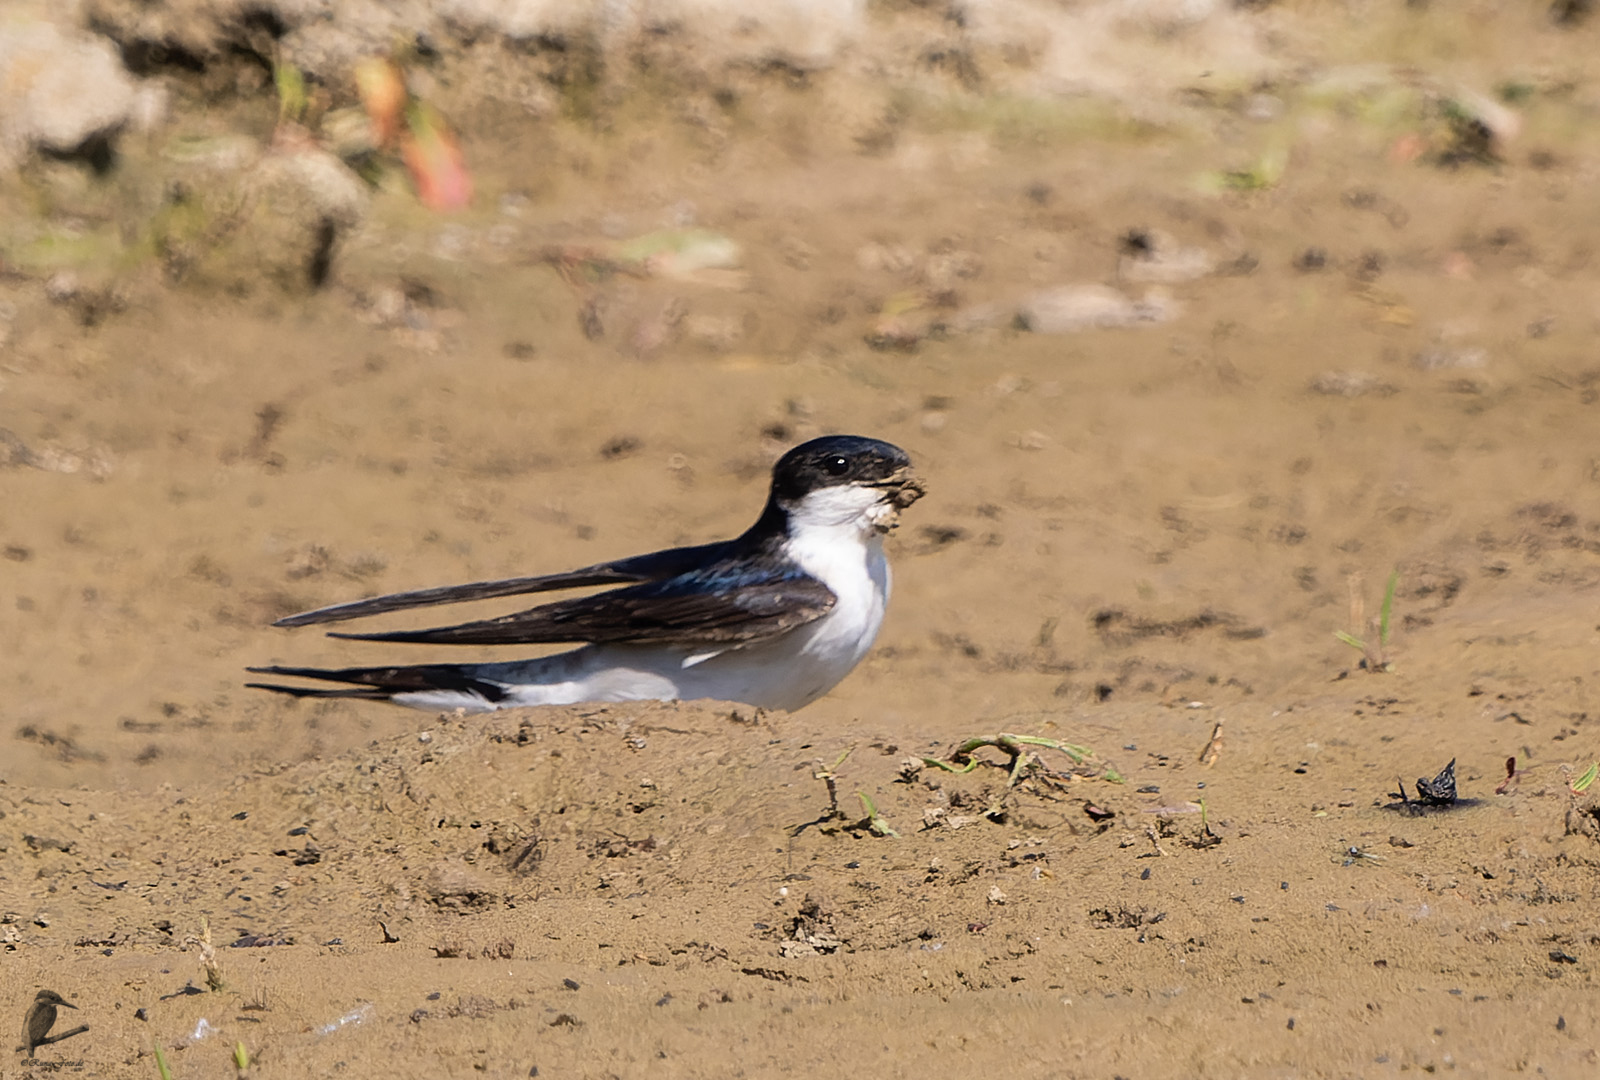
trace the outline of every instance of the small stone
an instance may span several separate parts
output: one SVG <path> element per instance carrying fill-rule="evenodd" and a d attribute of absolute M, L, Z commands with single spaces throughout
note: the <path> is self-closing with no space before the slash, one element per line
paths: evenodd
<path fill-rule="evenodd" d="M 45 286 L 46 297 L 53 303 L 64 304 L 76 298 L 82 291 L 81 284 L 77 274 L 69 270 L 60 270 L 51 275 L 46 281 Z"/>
<path fill-rule="evenodd" d="M 1139 230 L 1124 237 L 1122 257 L 1119 262 L 1119 276 L 1125 281 L 1167 283 L 1188 281 L 1210 274 L 1216 268 L 1216 261 L 1208 251 L 1199 247 L 1182 247 L 1171 235 L 1155 230 Z"/>
<path fill-rule="evenodd" d="M 139 100 L 134 82 L 111 44 L 100 37 L 66 32 L 49 22 L 12 20 L 0 25 L 0 142 L 0 169 L 14 168 L 35 148 L 62 154 L 84 154 L 97 164 L 104 159 L 111 137 L 133 117 Z"/>
<path fill-rule="evenodd" d="M 1313 246 L 1305 249 L 1296 255 L 1293 261 L 1293 268 L 1302 273 L 1309 273 L 1318 272 L 1326 268 L 1329 262 L 1329 256 L 1325 249 Z"/>
<path fill-rule="evenodd" d="M 1135 300 L 1112 287 L 1096 284 L 1062 286 L 1040 291 L 1025 299 L 1018 311 L 1018 319 L 1025 328 L 1035 333 L 1052 334 L 1074 333 L 1094 329 L 1120 328 L 1163 323 L 1175 318 L 1179 311 L 1177 303 L 1160 290 L 1152 289 L 1140 300 Z"/>
<path fill-rule="evenodd" d="M 1314 394 L 1353 398 L 1370 394 L 1387 395 L 1397 392 L 1397 388 L 1385 382 L 1373 374 L 1357 370 L 1331 370 L 1320 374 L 1311 381 L 1309 388 Z"/>

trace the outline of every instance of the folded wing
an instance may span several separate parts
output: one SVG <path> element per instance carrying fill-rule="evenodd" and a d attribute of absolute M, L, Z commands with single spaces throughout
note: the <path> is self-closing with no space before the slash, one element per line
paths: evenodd
<path fill-rule="evenodd" d="M 551 575 L 505 579 L 395 593 L 326 607 L 277 619 L 275 626 L 288 628 L 348 620 L 421 607 L 593 586 L 665 580 L 720 557 L 728 543 L 722 543 L 670 549 Z"/>
<path fill-rule="evenodd" d="M 438 644 L 626 643 L 703 645 L 737 647 L 768 639 L 821 617 L 833 607 L 837 597 L 821 582 L 800 572 L 714 564 L 710 567 L 599 594 L 544 605 L 502 617 L 431 629 L 368 634 L 335 633 L 329 636 L 357 640 Z"/>

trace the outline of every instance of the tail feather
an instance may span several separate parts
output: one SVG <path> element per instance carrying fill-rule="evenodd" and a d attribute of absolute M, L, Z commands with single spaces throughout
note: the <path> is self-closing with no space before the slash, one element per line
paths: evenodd
<path fill-rule="evenodd" d="M 376 688 L 326 688 L 295 686 L 257 682 L 247 682 L 246 687 L 266 690 L 299 698 L 331 699 L 331 698 L 387 701 L 391 699 L 392 692 Z"/>
<path fill-rule="evenodd" d="M 425 664 L 387 667 L 327 669 L 272 666 L 247 668 L 251 673 L 354 684 L 338 688 L 299 687 L 265 683 L 248 683 L 247 686 L 304 698 L 350 698 L 368 700 L 389 700 L 400 694 L 447 691 L 473 694 L 490 703 L 502 701 L 508 694 L 506 686 L 474 677 L 468 665 Z"/>

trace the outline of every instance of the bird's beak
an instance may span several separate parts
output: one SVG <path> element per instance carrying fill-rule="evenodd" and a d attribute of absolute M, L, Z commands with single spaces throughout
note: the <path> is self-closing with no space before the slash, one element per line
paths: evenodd
<path fill-rule="evenodd" d="M 62 1000 L 59 1004 L 68 1008 L 77 1009 L 78 1007 L 70 1003 Z"/>

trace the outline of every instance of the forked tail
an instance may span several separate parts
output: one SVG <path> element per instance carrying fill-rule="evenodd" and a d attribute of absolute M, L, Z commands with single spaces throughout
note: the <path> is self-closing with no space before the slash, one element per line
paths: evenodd
<path fill-rule="evenodd" d="M 481 704 L 477 707 L 491 707 L 508 697 L 506 685 L 474 677 L 468 665 L 423 664 L 402 666 L 329 669 L 272 666 L 247 668 L 251 673 L 350 684 L 337 688 L 312 687 L 253 682 L 247 686 L 303 698 L 338 698 L 389 701 L 403 695 L 422 694 L 456 694 L 469 695 L 463 703 Z"/>

